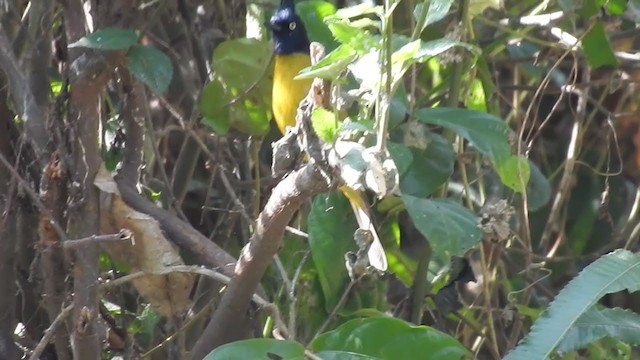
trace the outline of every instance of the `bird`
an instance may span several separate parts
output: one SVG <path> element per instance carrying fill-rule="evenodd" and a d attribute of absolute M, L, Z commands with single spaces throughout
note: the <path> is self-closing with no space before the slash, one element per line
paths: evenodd
<path fill-rule="evenodd" d="M 281 133 L 285 134 L 287 126 L 294 127 L 296 114 L 299 103 L 306 95 L 312 83 L 311 79 L 294 80 L 295 76 L 303 69 L 311 65 L 309 50 L 310 44 L 304 24 L 301 19 L 295 11 L 294 0 L 283 0 L 278 8 L 270 19 L 269 26 L 273 34 L 275 63 L 274 70 L 272 98 L 272 108 L 275 121 Z"/>
<path fill-rule="evenodd" d="M 286 128 L 295 126 L 297 109 L 300 102 L 307 95 L 312 83 L 312 79 L 294 80 L 295 76 L 304 68 L 311 66 L 310 49 L 310 42 L 304 24 L 299 16 L 295 11 L 295 0 L 282 0 L 280 4 L 269 21 L 269 27 L 272 32 L 274 44 L 274 56 L 275 60 L 272 95 L 272 108 L 275 121 L 282 134 L 286 134 Z M 363 192 L 343 185 L 339 189 L 346 196 L 350 203 L 357 221 L 361 229 L 371 232 L 373 239 L 368 252 L 369 261 L 372 266 L 381 271 L 385 271 L 387 267 L 386 256 L 368 212 L 369 207 Z"/>

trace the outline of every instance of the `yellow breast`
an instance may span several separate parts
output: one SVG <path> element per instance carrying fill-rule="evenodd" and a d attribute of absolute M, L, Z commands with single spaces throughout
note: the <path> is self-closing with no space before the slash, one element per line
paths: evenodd
<path fill-rule="evenodd" d="M 311 85 L 312 79 L 298 80 L 293 79 L 299 72 L 303 68 L 310 66 L 310 60 L 309 55 L 300 53 L 283 55 L 277 54 L 275 57 L 275 63 L 273 83 L 272 106 L 275 120 L 281 132 L 284 134 L 287 126 L 294 126 L 297 109 L 300 102 L 306 95 Z"/>

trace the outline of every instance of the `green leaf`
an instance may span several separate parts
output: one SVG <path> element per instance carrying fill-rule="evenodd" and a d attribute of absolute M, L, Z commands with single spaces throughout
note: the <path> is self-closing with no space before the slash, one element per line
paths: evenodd
<path fill-rule="evenodd" d="M 547 204 L 551 196 L 551 187 L 549 181 L 540 170 L 533 162 L 529 161 L 529 167 L 531 171 L 530 181 L 527 186 L 527 207 L 530 212 L 533 212 L 538 210 Z"/>
<path fill-rule="evenodd" d="M 530 176 L 529 162 L 525 157 L 512 155 L 503 161 L 496 163 L 496 170 L 503 184 L 504 184 L 513 190 L 517 192 L 523 193 L 526 189 Z"/>
<path fill-rule="evenodd" d="M 326 360 L 379 360 L 380 358 L 362 354 L 358 354 L 353 352 L 343 351 L 322 351 L 315 353 L 319 359 Z"/>
<path fill-rule="evenodd" d="M 312 113 L 311 118 L 312 125 L 314 130 L 321 140 L 326 143 L 332 143 L 336 140 L 340 127 L 340 123 L 338 122 L 334 113 L 323 108 L 315 108 Z"/>
<path fill-rule="evenodd" d="M 618 62 L 613 52 L 612 47 L 604 28 L 603 22 L 597 21 L 582 40 L 582 48 L 587 61 L 592 68 L 596 68 L 607 65 L 613 66 L 617 66 Z"/>
<path fill-rule="evenodd" d="M 429 25 L 434 23 L 444 18 L 448 13 L 450 8 L 453 3 L 453 0 L 434 0 L 429 2 L 429 7 L 426 14 L 426 18 L 423 26 L 420 30 L 420 33 Z M 425 4 L 427 3 L 423 2 L 416 5 L 413 13 L 416 20 L 419 24 L 421 14 L 423 12 Z"/>
<path fill-rule="evenodd" d="M 249 359 L 266 359 L 277 358 L 281 359 L 304 358 L 304 346 L 298 342 L 286 340 L 279 340 L 263 338 L 261 339 L 251 339 L 239 341 L 220 346 L 207 355 L 203 360 L 226 360 Z"/>
<path fill-rule="evenodd" d="M 357 57 L 355 50 L 351 47 L 343 44 L 330 53 L 318 62 L 316 65 L 304 69 L 293 79 L 307 79 L 320 78 L 328 80 L 333 80 L 337 79 L 350 63 L 354 61 Z"/>
<path fill-rule="evenodd" d="M 213 130 L 216 134 L 221 135 L 226 135 L 230 128 L 230 120 L 228 115 L 226 116 L 222 116 L 211 118 L 207 116 L 203 116 L 202 121 L 203 123 Z"/>
<path fill-rule="evenodd" d="M 458 341 L 448 335 L 427 326 L 413 326 L 401 320 L 388 317 L 375 317 L 371 318 L 351 320 L 334 330 L 321 335 L 312 342 L 311 349 L 316 352 L 323 351 L 346 351 L 374 357 L 378 359 L 415 359 L 418 353 L 420 359 L 457 360 L 470 355 L 469 351 L 462 346 Z"/>
<path fill-rule="evenodd" d="M 442 38 L 440 39 L 424 42 L 425 41 L 420 41 L 417 51 L 412 55 L 412 59 L 418 62 L 424 62 L 431 58 L 440 54 L 454 47 L 462 47 L 475 54 L 481 53 L 474 45 L 448 38 Z"/>
<path fill-rule="evenodd" d="M 390 143 L 389 151 L 398 167 L 400 178 L 400 190 L 404 194 L 420 197 L 429 195 L 444 183 L 453 174 L 454 160 L 454 153 L 451 143 L 440 135 L 428 132 L 422 124 L 402 125 L 393 135 L 403 132 L 402 139 L 406 146 Z M 408 156 L 403 153 L 408 150 L 411 155 L 411 163 L 406 164 Z M 397 136 L 393 136 L 396 141 L 400 140 Z M 406 168 L 406 172 L 399 170 Z"/>
<path fill-rule="evenodd" d="M 350 251 L 356 250 L 353 235 L 358 226 L 348 201 L 340 192 L 331 194 L 320 194 L 314 198 L 308 218 L 308 231 L 311 253 L 318 275 L 325 299 L 325 307 L 328 313 L 335 307 L 349 279 L 345 265 L 344 254 Z"/>
<path fill-rule="evenodd" d="M 549 306 L 533 325 L 529 333 L 512 352 L 507 355 L 506 360 L 545 359 L 549 357 L 580 318 L 586 312 L 600 300 L 604 295 L 625 290 L 634 292 L 640 289 L 640 257 L 626 250 L 617 250 L 613 252 L 603 256 L 585 268 L 560 292 Z"/>
<path fill-rule="evenodd" d="M 315 41 L 324 45 L 328 52 L 334 49 L 337 45 L 328 27 L 323 21 L 325 17 L 335 14 L 336 10 L 335 6 L 331 3 L 326 1 L 312 0 L 307 0 L 296 3 L 296 11 L 305 25 L 310 41 Z"/>
<path fill-rule="evenodd" d="M 583 347 L 592 342 L 608 336 L 622 341 L 629 344 L 640 344 L 640 315 L 632 311 L 620 308 L 616 308 L 599 310 L 594 307 L 592 307 L 582 315 L 569 330 L 558 346 L 556 350 L 564 353 L 576 350 Z"/>
<path fill-rule="evenodd" d="M 83 37 L 68 46 L 69 48 L 82 47 L 103 50 L 114 50 L 127 49 L 134 45 L 138 42 L 138 35 L 134 30 L 121 28 L 105 28 L 103 29 L 99 29 L 94 32 Z"/>
<path fill-rule="evenodd" d="M 483 112 L 487 112 L 487 106 L 486 97 L 482 82 L 478 78 L 474 78 L 471 82 L 468 90 L 468 94 L 465 98 L 465 107 L 470 110 L 474 110 Z"/>
<path fill-rule="evenodd" d="M 199 109 L 203 116 L 203 123 L 210 127 L 214 131 L 222 136 L 227 133 L 230 127 L 230 114 L 229 109 L 226 105 L 229 100 L 222 83 L 219 80 L 215 79 L 214 80 L 206 84 L 202 91 L 199 103 Z"/>
<path fill-rule="evenodd" d="M 127 53 L 128 67 L 129 71 L 138 79 L 147 85 L 154 92 L 160 94 L 166 91 L 171 81 L 173 74 L 173 66 L 169 57 L 159 50 L 150 46 L 134 45 Z"/>
<path fill-rule="evenodd" d="M 404 145 L 391 142 L 389 142 L 387 146 L 391 156 L 393 160 L 397 167 L 398 173 L 401 177 L 408 171 L 412 164 L 413 160 L 413 155 L 410 149 Z"/>
<path fill-rule="evenodd" d="M 452 256 L 463 256 L 468 250 L 472 248 L 481 240 L 482 234 L 476 214 L 453 201 L 446 199 L 425 199 L 407 195 L 402 195 L 405 206 L 415 226 L 427 239 L 432 249 L 434 258 L 441 259 L 446 259 Z"/>
<path fill-rule="evenodd" d="M 415 114 L 416 119 L 429 124 L 441 126 L 455 132 L 466 139 L 479 151 L 497 163 L 504 161 L 511 155 L 511 148 L 508 141 L 508 129 L 504 121 L 488 113 L 457 108 L 446 108 L 426 108 L 418 110 Z"/>
<path fill-rule="evenodd" d="M 230 126 L 244 133 L 257 136 L 265 135 L 268 131 L 271 118 L 271 93 L 272 83 L 267 75 L 270 63 L 272 49 L 270 43 L 253 39 L 244 38 L 226 41 L 222 43 L 215 49 L 212 62 L 215 81 L 219 81 L 220 85 L 207 85 L 203 91 L 200 104 L 202 113 L 213 120 L 224 121 L 210 113 L 210 109 L 203 109 L 203 104 L 212 104 L 215 115 L 220 113 L 229 118 Z M 217 91 L 208 91 L 207 86 L 215 86 Z M 219 86 L 224 92 L 224 96 L 220 95 Z"/>

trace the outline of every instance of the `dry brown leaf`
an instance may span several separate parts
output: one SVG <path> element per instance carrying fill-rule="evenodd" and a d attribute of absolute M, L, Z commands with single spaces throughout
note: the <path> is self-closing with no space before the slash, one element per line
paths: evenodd
<path fill-rule="evenodd" d="M 190 290 L 194 282 L 193 275 L 185 273 L 172 273 L 164 275 L 154 275 L 164 271 L 166 267 L 184 264 L 177 250 L 165 237 L 157 220 L 148 215 L 137 211 L 129 207 L 121 198 L 117 186 L 110 173 L 102 166 L 94 183 L 101 191 L 100 201 L 101 207 L 100 229 L 102 233 L 114 233 L 122 229 L 129 229 L 133 234 L 133 242 L 110 242 L 102 246 L 113 259 L 124 263 L 129 267 L 131 272 L 143 271 L 150 275 L 131 280 L 134 286 L 144 299 L 150 303 L 163 316 L 171 316 L 180 315 L 187 311 L 191 304 L 189 297 Z"/>

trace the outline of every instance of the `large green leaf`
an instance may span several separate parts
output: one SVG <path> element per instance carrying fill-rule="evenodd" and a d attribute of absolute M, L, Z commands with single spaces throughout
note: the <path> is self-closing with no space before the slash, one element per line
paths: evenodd
<path fill-rule="evenodd" d="M 262 338 L 264 339 L 251 339 L 234 342 L 218 347 L 206 356 L 203 360 L 226 360 L 249 359 L 267 359 L 276 358 L 281 359 L 304 358 L 304 346 L 294 341 L 288 341 Z"/>
<path fill-rule="evenodd" d="M 138 79 L 144 83 L 153 91 L 159 94 L 165 92 L 171 81 L 173 74 L 173 66 L 170 59 L 161 51 L 154 47 L 150 46 L 134 45 L 127 53 L 128 67 L 129 71 Z"/>
<path fill-rule="evenodd" d="M 325 300 L 325 306 L 328 312 L 334 308 L 346 286 L 350 280 L 345 266 L 344 253 L 356 250 L 353 235 L 358 226 L 348 200 L 340 193 L 317 195 L 314 199 L 308 219 L 308 228 L 309 242 L 312 258 L 316 267 Z"/>
<path fill-rule="evenodd" d="M 491 159 L 503 183 L 512 189 L 518 192 L 524 191 L 529 180 L 530 170 L 526 158 L 511 156 L 511 149 L 508 139 L 508 128 L 503 120 L 493 115 L 484 112 L 455 108 L 426 108 L 418 110 L 415 114 L 416 119 L 429 124 L 441 126 L 455 132 L 470 142 L 477 150 Z"/>
<path fill-rule="evenodd" d="M 266 134 L 269 130 L 271 95 L 271 82 L 267 75 L 272 50 L 270 43 L 251 39 L 234 39 L 220 44 L 215 50 L 212 61 L 214 76 L 214 80 L 206 85 L 200 99 L 200 110 L 206 118 L 204 122 L 217 132 L 223 134 L 231 127 L 248 134 L 259 136 Z"/>
<path fill-rule="evenodd" d="M 585 36 L 582 40 L 582 46 L 584 54 L 590 66 L 594 68 L 607 65 L 614 66 L 618 64 L 617 60 L 613 52 L 612 47 L 605 30 L 602 22 L 598 21 L 593 26 L 589 32 Z"/>
<path fill-rule="evenodd" d="M 640 315 L 632 311 L 624 309 L 618 308 L 598 310 L 593 306 L 577 320 L 573 327 L 571 327 L 556 349 L 556 350 L 564 353 L 576 350 L 594 341 L 608 336 L 622 341 L 629 344 L 640 344 Z"/>
<path fill-rule="evenodd" d="M 624 290 L 631 292 L 637 291 L 640 287 L 640 257 L 626 250 L 616 250 L 616 251 L 603 256 L 585 268 L 563 289 L 540 317 L 534 323 L 529 333 L 505 359 L 510 360 L 532 360 L 548 358 L 577 323 L 582 315 L 586 312 L 604 295 Z"/>
<path fill-rule="evenodd" d="M 511 153 L 511 148 L 508 141 L 508 128 L 503 120 L 493 115 L 484 112 L 455 108 L 424 108 L 416 111 L 415 116 L 418 120 L 429 124 L 441 126 L 454 132 L 468 140 L 475 148 L 495 161 L 502 161 L 509 157 Z"/>
<path fill-rule="evenodd" d="M 447 259 L 452 256 L 462 256 L 481 240 L 482 234 L 477 217 L 473 212 L 450 200 L 444 199 L 425 199 L 403 194 L 402 198 L 407 211 L 416 227 L 428 240 L 433 252 L 433 257 L 439 259 Z"/>
<path fill-rule="evenodd" d="M 458 359 L 471 354 L 458 341 L 448 335 L 427 326 L 413 326 L 401 320 L 387 317 L 372 317 L 374 318 L 352 320 L 340 326 L 335 330 L 321 335 L 312 342 L 311 347 L 312 351 L 345 351 L 372 356 L 376 358 L 393 360 L 400 359 L 435 359 L 439 360 Z"/>
<path fill-rule="evenodd" d="M 83 47 L 102 50 L 116 50 L 127 49 L 138 42 L 138 35 L 134 30 L 121 28 L 105 28 L 96 30 L 96 31 L 81 38 L 68 46 L 71 48 L 78 47 Z"/>

